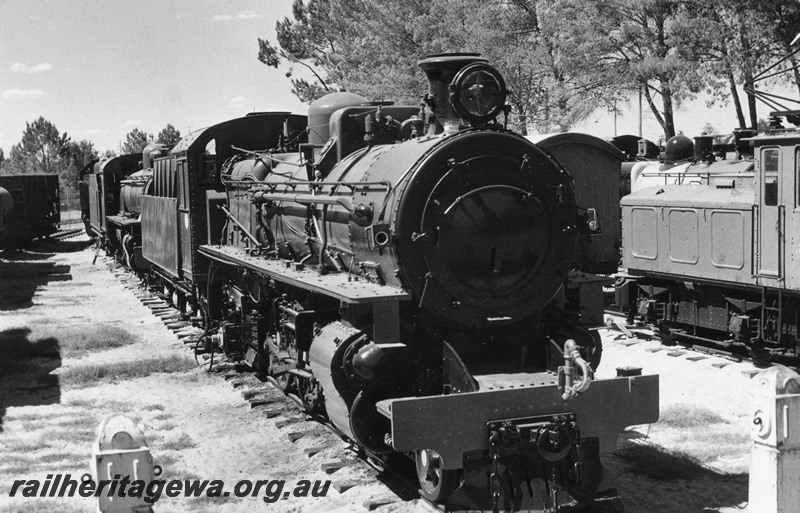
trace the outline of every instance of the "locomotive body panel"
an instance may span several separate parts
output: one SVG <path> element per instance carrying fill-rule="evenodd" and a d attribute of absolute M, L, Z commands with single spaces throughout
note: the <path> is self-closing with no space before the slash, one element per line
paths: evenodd
<path fill-rule="evenodd" d="M 754 193 L 752 189 L 718 189 L 703 185 L 680 186 L 673 185 L 646 189 L 627 196 L 622 200 L 623 264 L 632 274 L 646 271 L 679 276 L 685 279 L 701 279 L 756 284 L 753 275 L 753 255 L 751 250 L 753 229 Z"/>
<path fill-rule="evenodd" d="M 174 278 L 179 278 L 179 238 L 177 208 L 177 199 L 168 197 L 146 196 L 142 202 L 142 245 L 143 257 Z"/>

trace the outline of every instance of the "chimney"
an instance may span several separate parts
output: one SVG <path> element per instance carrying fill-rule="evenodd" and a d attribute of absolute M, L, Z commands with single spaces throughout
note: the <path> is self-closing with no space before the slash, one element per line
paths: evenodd
<path fill-rule="evenodd" d="M 433 106 L 437 122 L 444 127 L 445 131 L 456 131 L 462 118 L 455 110 L 450 100 L 450 85 L 457 73 L 469 64 L 478 63 L 488 63 L 487 59 L 481 57 L 476 53 L 450 53 L 430 55 L 418 64 L 426 74 L 429 82 L 429 95 L 433 102 Z"/>

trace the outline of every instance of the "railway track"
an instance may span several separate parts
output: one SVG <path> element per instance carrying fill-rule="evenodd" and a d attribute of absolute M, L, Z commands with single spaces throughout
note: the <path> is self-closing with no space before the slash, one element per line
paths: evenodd
<path fill-rule="evenodd" d="M 607 329 L 619 332 L 616 339 L 641 340 L 647 341 L 652 340 L 658 340 L 665 348 L 678 348 L 703 354 L 717 356 L 737 362 L 744 362 L 755 363 L 748 355 L 732 350 L 727 350 L 680 341 L 674 342 L 664 342 L 659 336 L 657 330 L 653 326 L 645 325 L 631 325 L 627 324 L 626 315 L 618 310 L 612 309 L 606 309 L 604 313 L 606 318 L 606 325 L 595 329 Z"/>
<path fill-rule="evenodd" d="M 418 488 L 413 462 L 398 454 L 397 460 L 408 460 L 406 465 L 396 465 L 392 462 L 381 461 L 377 455 L 368 454 L 348 441 L 341 432 L 323 418 L 308 414 L 297 396 L 282 390 L 280 384 L 271 379 L 260 380 L 254 372 L 218 353 L 197 354 L 196 348 L 204 331 L 194 325 L 166 297 L 144 289 L 136 275 L 110 258 L 104 257 L 107 267 L 166 327 L 194 353 L 199 365 L 208 372 L 222 376 L 234 388 L 240 390 L 243 401 L 247 402 L 251 409 L 260 409 L 263 415 L 274 420 L 277 428 L 285 431 L 287 439 L 293 444 L 304 438 L 314 438 L 314 446 L 304 449 L 306 456 L 313 457 L 327 448 L 343 441 L 347 443 L 349 452 L 355 459 L 326 460 L 320 463 L 320 468 L 332 477 L 332 487 L 340 492 L 368 483 L 346 480 L 335 481 L 335 473 L 340 469 L 358 464 L 368 466 L 378 472 L 377 480 L 381 482 L 397 497 L 393 500 L 377 499 L 364 504 L 368 511 L 396 502 L 416 500 L 421 510 L 439 513 L 445 509 L 425 499 Z"/>
<path fill-rule="evenodd" d="M 57 240 L 65 240 L 73 238 L 78 236 L 82 234 L 84 230 L 81 226 L 80 228 L 71 229 L 67 230 L 62 230 L 52 235 L 51 238 Z"/>

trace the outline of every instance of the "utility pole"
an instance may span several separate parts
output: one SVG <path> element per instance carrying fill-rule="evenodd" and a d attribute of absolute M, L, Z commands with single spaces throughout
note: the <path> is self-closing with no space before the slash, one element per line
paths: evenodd
<path fill-rule="evenodd" d="M 642 103 L 642 85 L 640 84 L 638 92 L 639 120 L 639 137 L 643 139 L 643 126 Z"/>

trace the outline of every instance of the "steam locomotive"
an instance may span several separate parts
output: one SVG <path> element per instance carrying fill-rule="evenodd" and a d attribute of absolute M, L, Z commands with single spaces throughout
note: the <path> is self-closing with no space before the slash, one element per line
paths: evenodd
<path fill-rule="evenodd" d="M 419 107 L 370 102 L 352 93 L 332 93 L 311 104 L 308 117 L 276 112 L 248 115 L 189 134 L 164 155 L 149 159 L 150 177 L 141 190 L 140 238 L 145 281 L 176 298 L 176 304 L 206 328 L 195 349 L 198 354 L 222 352 L 247 364 L 358 445 L 370 457 L 388 462 L 407 457 L 413 461 L 423 496 L 450 509 L 545 510 L 620 502 L 600 462 L 600 452 L 614 448 L 619 433 L 628 426 L 658 419 L 658 376 L 593 379 L 603 351 L 598 334 L 578 327 L 573 318 L 552 302 L 574 265 L 578 240 L 596 231 L 596 218 L 576 205 L 573 179 L 551 152 L 513 132 L 497 121 L 507 111 L 504 78 L 485 60 L 474 54 L 443 54 L 421 61 L 431 89 Z"/>
<path fill-rule="evenodd" d="M 309 143 L 299 143 L 296 152 L 250 152 L 230 158 L 218 174 L 225 193 L 206 191 L 208 243 L 199 245 L 198 255 L 209 264 L 201 306 L 210 329 L 197 348 L 241 358 L 299 400 L 310 413 L 319 414 L 376 459 L 399 453 L 413 457 L 423 495 L 452 509 L 541 509 L 616 500 L 603 476 L 598 452 L 612 447 L 624 426 L 655 421 L 659 415 L 657 376 L 592 380 L 602 352 L 597 335 L 579 328 L 550 301 L 562 285 L 574 259 L 576 240 L 588 222 L 575 205 L 570 176 L 549 153 L 494 121 L 505 109 L 505 85 L 498 71 L 476 55 L 433 55 L 420 63 L 431 85 L 422 109 L 372 102 L 345 92 L 319 99 L 309 110 Z M 297 120 L 284 116 L 289 135 Z"/>
<path fill-rule="evenodd" d="M 793 112 L 775 112 L 771 131 L 760 135 L 754 130 L 735 130 L 737 157 L 731 160 L 719 160 L 700 137 L 691 158 L 692 146 L 678 139 L 671 157 L 669 140 L 667 159 L 683 156 L 686 161 L 677 169 L 648 178 L 656 183 L 622 199 L 623 265 L 629 274 L 618 282 L 616 303 L 628 309 L 630 319 L 637 317 L 658 326 L 663 340 L 730 352 L 747 352 L 758 361 L 776 361 L 797 365 L 800 345 L 798 338 L 798 316 L 800 312 L 800 289 L 796 260 L 800 253 L 794 227 L 798 194 L 795 174 L 798 164 L 796 150 L 800 137 L 795 129 L 784 129 L 779 117 L 792 117 Z"/>
<path fill-rule="evenodd" d="M 153 143 L 144 148 L 141 153 L 126 154 L 108 158 L 96 159 L 87 164 L 79 174 L 82 216 L 87 234 L 97 239 L 98 249 L 105 249 L 106 253 L 122 261 L 135 272 L 142 273 L 149 268 L 149 262 L 141 256 L 141 197 L 148 193 L 152 186 L 150 161 L 164 151 L 164 145 Z"/>

